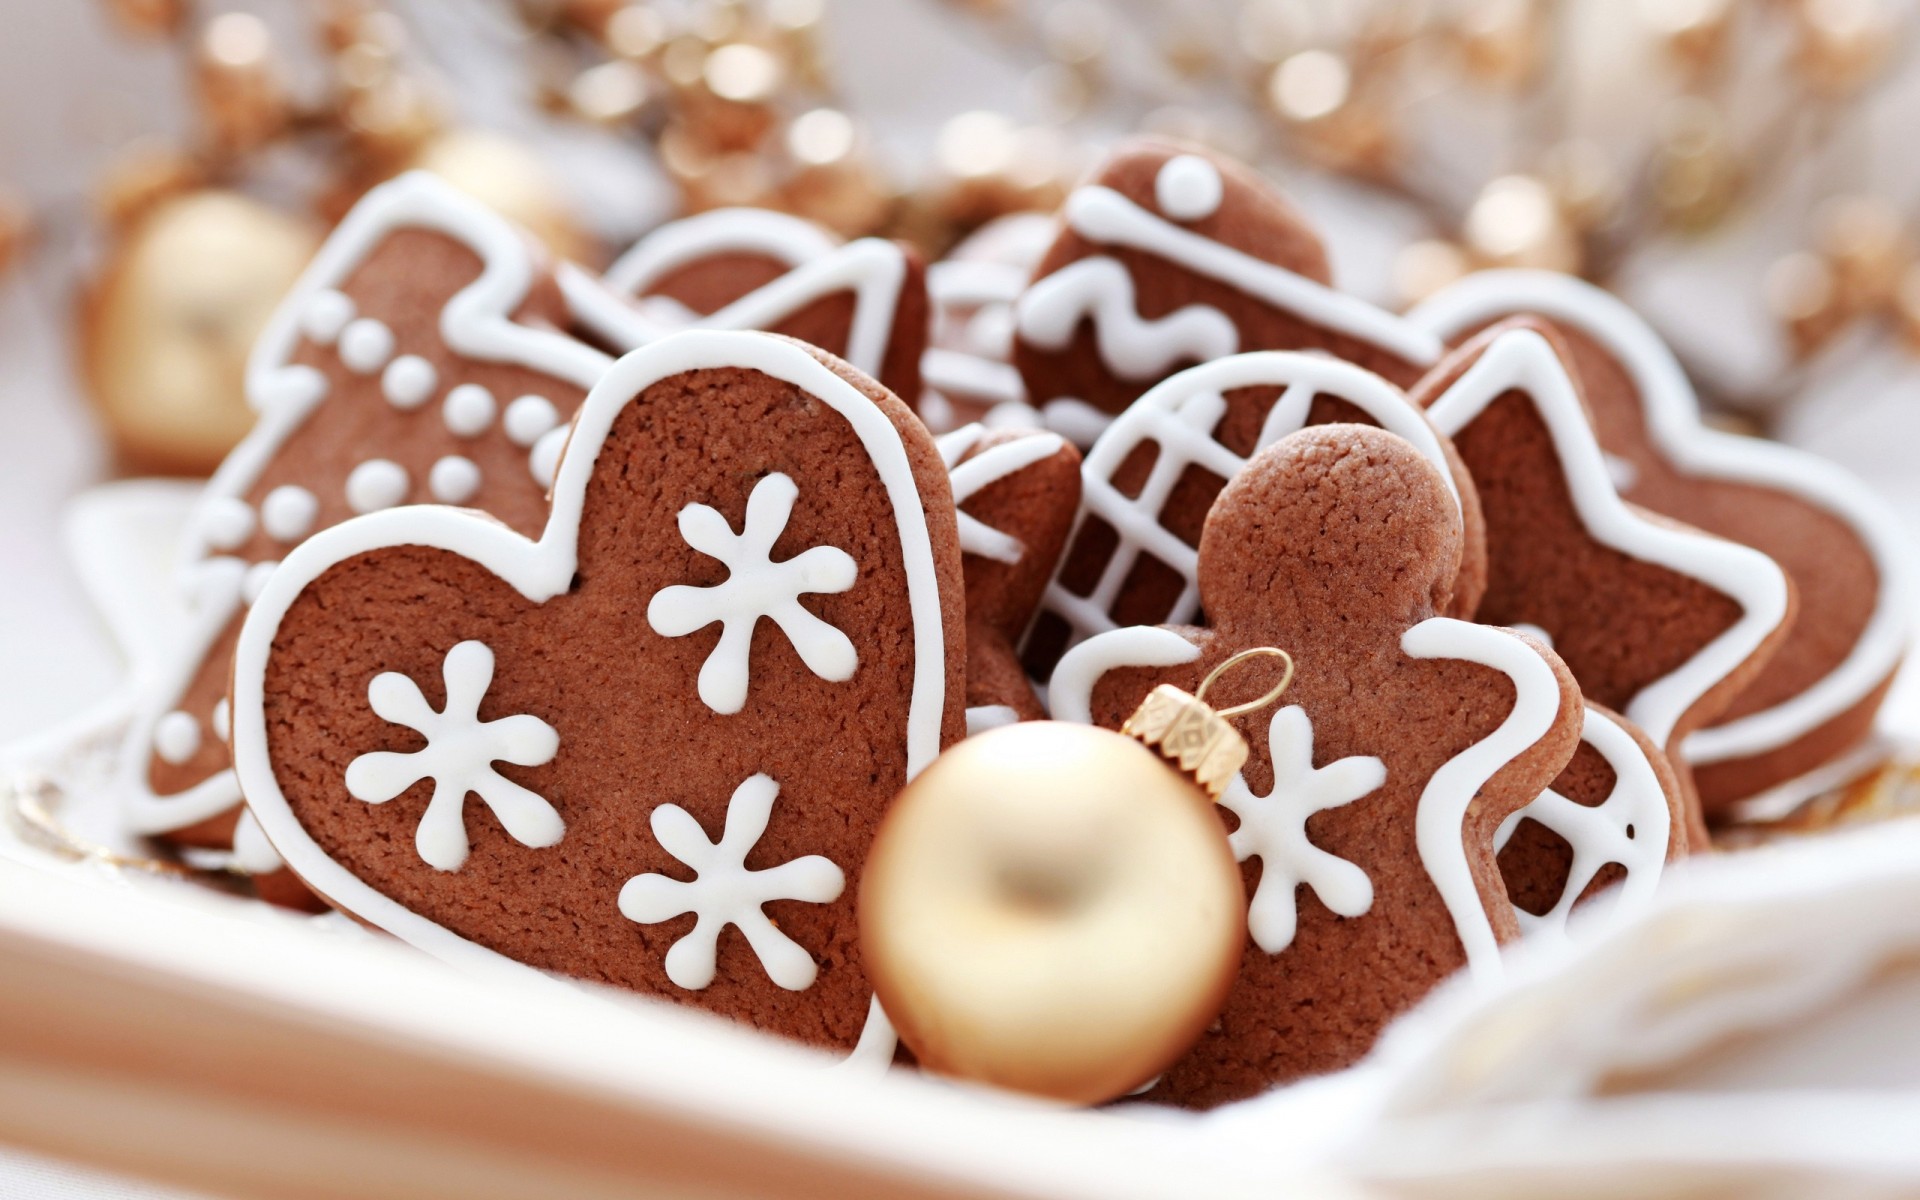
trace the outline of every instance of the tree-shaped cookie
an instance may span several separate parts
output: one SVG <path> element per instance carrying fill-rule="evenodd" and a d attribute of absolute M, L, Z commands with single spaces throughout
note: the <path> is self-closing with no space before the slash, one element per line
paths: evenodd
<path fill-rule="evenodd" d="M 1439 352 L 1436 337 L 1333 287 L 1320 240 L 1291 205 L 1249 168 L 1211 152 L 1158 140 L 1126 144 L 1066 200 L 1059 217 L 1063 228 L 1016 305 L 1015 363 L 1024 381 L 1028 402 L 1046 415 L 1049 425 L 1085 444 L 1134 399 L 1180 368 L 1247 350 L 1318 349 L 1404 383 Z"/>
<path fill-rule="evenodd" d="M 1622 496 L 1640 506 L 1762 551 L 1782 567 L 1796 587 L 1800 615 L 1773 657 L 1713 722 L 1687 735 L 1682 751 L 1710 816 L 1779 816 L 1819 785 L 1809 774 L 1861 747 L 1906 646 L 1912 601 L 1905 538 L 1883 503 L 1836 465 L 1787 446 L 1713 431 L 1700 423 L 1697 401 L 1683 371 L 1652 329 L 1616 298 L 1579 280 L 1543 272 L 1509 271 L 1473 274 L 1413 312 L 1413 322 L 1451 340 L 1511 314 L 1534 314 L 1549 320 L 1561 334 Z"/>
<path fill-rule="evenodd" d="M 1463 540 L 1458 505 L 1433 455 L 1382 429 L 1336 423 L 1295 432 L 1256 455 L 1214 502 L 1200 541 L 1197 579 L 1210 627 L 1136 627 L 1113 631 L 1083 642 L 1061 662 L 1050 691 L 1055 717 L 1118 726 L 1152 687 L 1163 682 L 1191 690 L 1210 669 L 1240 650 L 1269 645 L 1289 650 L 1298 667 L 1281 709 L 1236 718 L 1254 752 L 1221 804 L 1233 814 L 1235 848 L 1246 864 L 1252 943 L 1220 1021 L 1147 1095 L 1190 1106 L 1210 1106 L 1250 1095 L 1271 1084 L 1344 1067 L 1362 1056 L 1386 1023 L 1455 969 L 1499 972 L 1499 944 L 1520 933 L 1495 862 L 1495 838 L 1503 822 L 1541 794 L 1573 756 L 1583 717 L 1578 690 L 1560 660 L 1520 634 L 1439 615 L 1457 575 Z M 1261 695 L 1277 677 L 1248 664 L 1213 694 L 1224 705 Z"/>
<path fill-rule="evenodd" d="M 126 811 L 134 830 L 197 845 L 231 845 L 240 796 L 229 769 L 227 696 L 230 652 L 241 618 L 279 561 L 309 535 L 357 514 L 426 501 L 480 508 L 522 533 L 538 531 L 546 516 L 546 494 L 572 412 L 611 359 L 560 331 L 567 318 L 558 289 L 529 237 L 490 210 L 428 175 L 412 174 L 374 189 L 347 215 L 267 326 L 249 361 L 246 383 L 260 422 L 215 474 L 196 512 L 182 583 L 193 604 L 197 625 L 167 676 L 147 682 L 127 750 Z"/>
<path fill-rule="evenodd" d="M 569 265 L 559 275 L 577 322 L 587 335 L 617 351 L 630 350 L 679 329 L 761 330 L 792 336 L 838 356 L 879 381 L 912 406 L 921 394 L 920 361 L 928 335 L 929 315 L 923 259 L 906 243 L 868 237 L 840 246 L 831 234 L 801 219 L 755 209 L 725 209 L 666 224 L 640 240 L 601 279 Z"/>
<path fill-rule="evenodd" d="M 690 1003 L 813 1043 L 851 1049 L 868 1018 L 870 993 L 860 967 L 853 907 L 862 860 L 882 810 L 904 784 L 964 732 L 964 623 L 959 538 L 945 470 L 931 437 L 902 403 L 845 364 L 790 340 L 759 333 L 688 331 L 627 355 L 595 386 L 578 415 L 537 541 L 480 514 L 427 506 L 378 512 L 320 533 L 288 555 L 250 611 L 234 656 L 234 759 L 250 807 L 274 846 L 317 893 L 359 918 L 446 958 L 522 964 Z"/>
<path fill-rule="evenodd" d="M 948 466 L 958 518 L 967 603 L 968 647 L 967 699 L 969 731 L 1046 716 L 1015 651 L 1051 578 L 1078 510 L 1081 492 L 1080 455 L 1058 434 L 1030 429 L 988 429 L 973 423 L 939 438 L 939 448 Z"/>
<path fill-rule="evenodd" d="M 1757 550 L 1655 516 L 1621 501 L 1558 338 L 1538 320 L 1516 319 L 1488 329 L 1452 353 L 1413 392 L 1436 425 L 1453 439 L 1480 487 L 1489 547 L 1489 583 L 1477 616 L 1488 622 L 1532 625 L 1546 632 L 1590 699 L 1622 713 L 1675 758 L 1688 734 L 1721 711 L 1761 668 L 1792 617 L 1792 588 L 1778 565 Z"/>

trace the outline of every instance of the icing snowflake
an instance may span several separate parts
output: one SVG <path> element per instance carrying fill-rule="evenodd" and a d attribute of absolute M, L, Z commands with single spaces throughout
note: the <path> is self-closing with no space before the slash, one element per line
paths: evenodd
<path fill-rule="evenodd" d="M 840 896 L 845 882 L 841 869 L 824 856 L 810 855 L 763 870 L 749 870 L 743 862 L 765 831 L 780 786 L 766 774 L 754 774 L 737 787 L 730 798 L 722 838 L 713 844 L 692 815 L 675 804 L 663 804 L 652 811 L 651 828 L 662 847 L 697 874 L 691 883 L 651 872 L 630 878 L 619 895 L 621 914 L 641 925 L 662 922 L 690 912 L 697 916 L 693 929 L 672 944 L 664 960 L 667 977 L 678 987 L 697 991 L 715 978 L 718 936 L 728 924 L 739 928 L 774 983 L 787 990 L 805 990 L 817 977 L 817 965 L 808 952 L 779 930 L 761 907 L 778 899 L 827 904 Z"/>
<path fill-rule="evenodd" d="M 852 677 L 859 659 L 847 635 L 800 606 L 799 597 L 807 593 L 843 593 L 853 586 L 858 570 L 851 556 L 836 547 L 815 547 L 781 563 L 770 560 L 772 548 L 786 528 L 798 490 L 790 476 L 775 472 L 758 481 L 747 502 L 744 531 L 736 535 L 720 512 L 704 504 L 690 504 L 679 513 L 679 530 L 689 546 L 726 564 L 730 577 L 710 588 L 676 584 L 655 594 L 647 607 L 651 629 L 665 637 L 681 637 L 719 621 L 722 635 L 700 670 L 697 694 L 714 712 L 736 714 L 744 706 L 749 682 L 749 657 L 754 629 L 761 618 L 770 618 L 784 632 L 807 667 L 823 679 L 840 683 Z"/>
<path fill-rule="evenodd" d="M 477 793 L 512 837 L 528 847 L 545 848 L 561 841 L 565 823 L 548 800 L 500 775 L 491 764 L 501 762 L 530 767 L 551 761 L 558 749 L 558 734 L 545 720 L 522 714 L 483 723 L 476 712 L 493 678 L 494 655 L 486 645 L 469 639 L 452 647 L 442 667 L 447 699 L 444 710 L 434 711 L 413 679 L 390 671 L 376 676 L 367 689 L 372 710 L 387 721 L 414 729 L 428 739 L 426 748 L 411 752 L 380 751 L 361 755 L 348 766 L 344 779 L 350 796 L 369 803 L 385 803 L 423 779 L 433 779 L 435 787 L 416 834 L 416 846 L 423 860 L 441 871 L 457 871 L 468 857 L 469 841 L 463 817 L 466 795 Z"/>
<path fill-rule="evenodd" d="M 1373 897 L 1372 883 L 1363 869 L 1311 844 L 1306 829 L 1307 819 L 1315 813 L 1354 802 L 1379 788 L 1387 778 L 1384 764 L 1376 757 L 1349 756 L 1318 769 L 1313 768 L 1313 725 L 1298 705 L 1279 709 L 1270 723 L 1269 739 L 1274 783 L 1266 796 L 1255 795 L 1238 773 L 1219 802 L 1238 816 L 1241 823 L 1229 838 L 1237 860 L 1262 859 L 1262 874 L 1249 907 L 1248 929 L 1256 944 L 1271 955 L 1286 949 L 1294 938 L 1297 923 L 1296 888 L 1306 882 L 1328 908 L 1340 916 L 1357 917 L 1369 911 Z"/>

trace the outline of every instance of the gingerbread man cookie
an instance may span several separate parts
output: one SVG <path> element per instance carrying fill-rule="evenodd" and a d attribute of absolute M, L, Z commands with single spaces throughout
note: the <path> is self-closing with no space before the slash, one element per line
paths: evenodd
<path fill-rule="evenodd" d="M 184 581 L 197 620 L 171 671 L 148 686 L 126 752 L 125 811 L 133 830 L 193 845 L 232 846 L 240 794 L 229 768 L 227 691 L 231 648 L 244 612 L 282 558 L 311 534 L 357 514 L 426 501 L 481 508 L 525 534 L 539 530 L 569 416 L 611 359 L 560 331 L 568 314 L 530 236 L 430 174 L 410 174 L 373 190 L 346 216 L 270 321 L 248 362 L 247 390 L 260 422 L 212 478 L 193 518 Z M 248 828 L 240 829 L 241 865 L 259 872 L 274 867 L 272 851 Z"/>
<path fill-rule="evenodd" d="M 240 781 L 265 833 L 302 879 L 337 906 L 422 948 L 454 960 L 506 960 L 688 1002 L 818 1045 L 853 1048 L 870 1011 L 855 935 L 855 886 L 873 829 L 891 796 L 963 732 L 964 638 L 959 538 L 943 466 L 930 436 L 901 402 L 844 364 L 788 339 L 753 333 L 692 331 L 625 356 L 586 398 L 559 469 L 549 520 L 536 542 L 481 515 L 439 507 L 382 511 L 318 534 L 288 556 L 251 609 L 235 651 L 234 746 Z"/>
<path fill-rule="evenodd" d="M 570 265 L 559 276 L 579 326 L 596 341 L 619 351 L 635 349 L 678 329 L 762 330 L 791 336 L 839 356 L 912 404 L 921 393 L 920 363 L 929 326 L 924 264 L 918 252 L 904 243 L 869 237 L 838 247 L 826 233 L 795 217 L 735 208 L 667 224 L 639 242 L 612 267 L 604 281 Z M 791 268 L 770 275 L 783 262 Z"/>
<path fill-rule="evenodd" d="M 1549 327 L 1536 320 L 1518 319 L 1499 323 L 1457 349 L 1417 386 L 1412 396 L 1456 445 L 1480 486 L 1489 546 L 1489 584 L 1477 615 L 1484 621 L 1542 629 L 1592 701 L 1617 709 L 1674 757 L 1688 734 L 1720 711 L 1754 677 L 1787 630 L 1793 614 L 1792 586 L 1777 564 L 1759 551 L 1648 514 L 1620 500 L 1561 345 Z"/>
<path fill-rule="evenodd" d="M 1138 396 L 1182 367 L 1252 350 L 1318 349 L 1404 383 L 1418 373 L 1407 365 L 1437 358 L 1438 338 L 1331 286 L 1327 257 L 1317 237 L 1290 204 L 1249 168 L 1206 150 L 1149 140 L 1118 150 L 1088 183 L 1073 190 L 1061 210 L 1062 231 L 1017 303 L 1013 361 L 1024 381 L 1028 402 L 1045 414 L 1049 425 L 1086 445 Z"/>
<path fill-rule="evenodd" d="M 1456 968 L 1498 973 L 1499 945 L 1520 933 L 1494 858 L 1497 830 L 1551 784 L 1575 752 L 1584 713 L 1572 676 L 1554 655 L 1523 635 L 1439 615 L 1458 575 L 1463 525 L 1443 459 L 1389 432 L 1338 423 L 1300 430 L 1261 451 L 1222 491 L 1206 521 L 1198 553 L 1198 587 L 1211 625 L 1120 628 L 1083 642 L 1060 663 L 1050 688 L 1054 716 L 1115 726 L 1160 682 L 1191 690 L 1210 669 L 1240 650 L 1269 645 L 1289 650 L 1298 665 L 1281 710 L 1235 718 L 1254 753 L 1220 803 L 1234 815 L 1233 844 L 1247 871 L 1250 945 L 1220 1021 L 1147 1095 L 1196 1108 L 1221 1104 L 1280 1082 L 1344 1067 L 1363 1055 L 1385 1024 Z M 1249 663 L 1217 699 L 1228 704 L 1265 693 L 1275 678 Z"/>
<path fill-rule="evenodd" d="M 1418 308 L 1412 321 L 1454 339 L 1504 316 L 1522 312 L 1546 318 L 1559 331 L 1626 500 L 1763 552 L 1783 569 L 1796 588 L 1800 615 L 1770 660 L 1714 721 L 1686 735 L 1682 751 L 1710 818 L 1780 816 L 1808 795 L 1802 777 L 1862 745 L 1906 646 L 1911 589 L 1903 536 L 1882 503 L 1836 465 L 1787 446 L 1717 432 L 1700 425 L 1696 399 L 1677 361 L 1642 320 L 1616 298 L 1578 280 L 1542 272 L 1490 272 L 1469 277 Z"/>
<path fill-rule="evenodd" d="M 974 423 L 941 437 L 938 444 L 948 466 L 958 518 L 967 601 L 968 645 L 967 713 L 969 732 L 1046 715 L 1021 665 L 1015 647 L 1028 626 L 1057 563 L 1078 508 L 1081 493 L 1080 456 L 1059 434 L 1029 429 L 989 430 Z"/>
<path fill-rule="evenodd" d="M 1257 450 L 1306 425 L 1342 421 L 1377 425 L 1410 440 L 1447 472 L 1466 538 L 1459 576 L 1443 611 L 1448 615 L 1471 616 L 1485 584 L 1485 537 L 1475 486 L 1453 448 L 1398 389 L 1365 369 L 1317 355 L 1289 352 L 1251 352 L 1188 369 L 1159 384 L 1124 411 L 1097 440 L 1085 461 L 1083 511 L 1022 651 L 1032 675 L 1044 680 L 1062 652 L 1085 637 L 1124 625 L 1195 622 L 1201 616 L 1195 568 L 1202 523 L 1217 494 Z"/>

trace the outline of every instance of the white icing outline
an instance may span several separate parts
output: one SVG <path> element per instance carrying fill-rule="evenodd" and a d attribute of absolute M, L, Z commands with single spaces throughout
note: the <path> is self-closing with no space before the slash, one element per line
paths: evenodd
<path fill-rule="evenodd" d="M 1233 354 L 1240 349 L 1239 329 L 1221 310 L 1205 304 L 1190 304 L 1156 318 L 1143 318 L 1138 311 L 1132 274 L 1119 260 L 1101 255 L 1076 260 L 1033 282 L 1021 295 L 1015 307 L 1018 336 L 1028 344 L 1051 354 L 1067 350 L 1082 322 L 1091 323 L 1099 355 L 1106 368 L 1121 379 L 1135 382 L 1160 379 L 1178 362 L 1204 363 Z"/>
<path fill-rule="evenodd" d="M 221 814 L 242 799 L 231 770 L 223 770 L 184 792 L 163 796 L 150 789 L 147 776 L 152 723 L 177 705 L 204 657 L 243 601 L 239 576 L 214 555 L 203 534 L 203 512 L 249 493 L 277 452 L 326 398 L 326 380 L 317 370 L 291 362 L 304 334 L 302 323 L 315 296 L 330 294 L 390 235 L 401 228 L 428 228 L 473 249 L 483 264 L 479 277 L 449 299 L 439 315 L 439 330 L 449 349 L 469 359 L 518 365 L 586 388 L 611 365 L 612 358 L 567 334 L 517 323 L 512 316 L 533 288 L 537 263 L 527 236 L 493 210 L 427 172 L 413 171 L 371 189 L 340 222 L 266 323 L 248 358 L 245 381 L 248 400 L 260 415 L 253 429 L 219 466 L 205 488 L 183 537 L 181 587 L 194 598 L 194 626 L 167 670 L 157 675 L 128 733 L 120 791 L 131 829 L 147 835 L 182 828 Z"/>
<path fill-rule="evenodd" d="M 735 254 L 769 257 L 784 264 L 789 270 L 832 253 L 841 243 L 823 228 L 803 218 L 768 209 L 737 207 L 709 210 L 661 225 L 635 242 L 603 274 L 608 288 L 633 299 L 650 290 L 663 276 L 704 258 Z"/>
<path fill-rule="evenodd" d="M 653 382 L 688 371 L 734 367 L 758 371 L 807 391 L 845 418 L 879 471 L 900 535 L 913 628 L 914 664 L 906 734 L 906 775 L 914 778 L 939 752 L 945 697 L 946 649 L 933 547 L 912 469 L 899 433 L 874 402 L 803 349 L 783 339 L 750 333 L 691 330 L 623 357 L 590 391 L 578 414 L 554 487 L 550 520 L 537 542 L 479 514 L 434 505 L 397 508 L 343 522 L 313 535 L 289 554 L 247 616 L 236 648 L 232 714 L 235 766 L 252 810 L 272 844 L 298 875 L 337 906 L 439 958 L 497 965 L 511 961 L 398 904 L 331 859 L 301 826 L 282 794 L 268 751 L 263 688 L 268 656 L 281 621 L 302 591 L 329 568 L 354 556 L 398 545 L 421 545 L 457 553 L 482 565 L 534 603 L 568 592 L 576 569 L 578 528 L 586 490 L 608 433 L 619 413 Z"/>
<path fill-rule="evenodd" d="M 1701 698 L 1752 657 L 1788 616 L 1790 588 L 1784 573 L 1767 554 L 1723 538 L 1650 520 L 1620 499 L 1574 384 L 1550 343 L 1535 330 L 1519 328 L 1496 337 L 1450 388 L 1427 407 L 1427 416 L 1441 433 L 1457 438 L 1497 398 L 1512 390 L 1525 396 L 1546 428 L 1578 517 L 1593 541 L 1699 582 L 1732 599 L 1742 610 L 1738 619 L 1669 674 L 1647 684 L 1622 704 L 1623 715 L 1641 727 L 1657 745 L 1668 746 L 1680 721 Z"/>
<path fill-rule="evenodd" d="M 1412 324 L 1448 338 L 1502 316 L 1528 312 L 1566 323 L 1593 338 L 1616 357 L 1635 383 L 1651 440 L 1662 456 L 1686 475 L 1746 483 L 1786 492 L 1839 518 L 1859 535 L 1879 573 L 1879 601 L 1851 652 L 1834 671 L 1804 691 L 1774 707 L 1690 733 L 1681 749 L 1690 763 L 1705 764 L 1760 755 L 1787 744 L 1856 705 L 1886 678 L 1905 651 L 1915 584 L 1906 540 L 1897 520 L 1871 491 L 1841 468 L 1820 457 L 1781 444 L 1723 433 L 1701 424 L 1697 397 L 1675 357 L 1646 323 L 1624 303 L 1602 289 L 1570 277 L 1542 271 L 1506 270 L 1471 274 L 1418 306 L 1407 318 Z"/>
<path fill-rule="evenodd" d="M 1584 711 L 1581 740 L 1599 753 L 1615 773 L 1614 785 L 1600 805 L 1581 805 L 1550 789 L 1510 816 L 1496 831 L 1494 849 L 1500 853 L 1522 821 L 1534 820 L 1569 842 L 1574 854 L 1560 898 L 1548 913 L 1536 915 L 1514 906 L 1523 932 L 1565 938 L 1572 909 L 1598 872 L 1611 862 L 1622 866 L 1628 874 L 1615 891 L 1614 917 L 1625 918 L 1649 905 L 1666 865 L 1673 832 L 1668 798 L 1653 764 L 1628 730 L 1604 712 L 1587 705 Z"/>
<path fill-rule="evenodd" d="M 1197 552 L 1161 525 L 1157 515 L 1187 466 L 1194 463 L 1230 481 L 1248 461 L 1213 439 L 1212 432 L 1227 411 L 1225 392 L 1250 387 L 1274 387 L 1283 391 L 1264 420 L 1256 445 L 1260 449 L 1303 427 L 1315 397 L 1323 394 L 1352 404 L 1386 430 L 1407 440 L 1439 473 L 1458 513 L 1460 501 L 1451 466 L 1432 424 L 1394 385 L 1361 367 L 1322 355 L 1295 351 L 1253 351 L 1189 368 L 1160 382 L 1117 416 L 1088 452 L 1082 466 L 1083 498 L 1067 543 L 1070 547 L 1090 514 L 1105 520 L 1118 534 L 1118 543 L 1089 596 L 1076 596 L 1059 582 L 1068 558 L 1064 554 L 1040 607 L 1067 622 L 1072 642 L 1116 627 L 1108 612 L 1142 552 L 1148 552 L 1181 575 L 1187 587 L 1163 620 L 1169 624 L 1189 623 L 1198 612 Z M 1136 499 L 1129 499 L 1109 481 L 1134 450 L 1142 442 L 1154 442 L 1159 448 L 1151 473 Z"/>
<path fill-rule="evenodd" d="M 1205 157 L 1188 154 L 1173 157 L 1164 162 L 1155 174 L 1154 193 L 1156 205 L 1166 217 L 1185 224 L 1215 215 L 1224 198 L 1225 188 L 1224 180 L 1217 166 Z"/>
<path fill-rule="evenodd" d="M 1009 565 L 1017 564 L 1027 549 L 1020 540 L 959 509 L 982 489 L 1059 453 L 1066 445 L 1065 439 L 1054 433 L 1038 433 L 996 445 L 967 460 L 965 456 L 987 432 L 977 422 L 936 438 L 936 445 L 948 469 L 958 521 L 959 540 L 963 554 L 972 554 Z"/>

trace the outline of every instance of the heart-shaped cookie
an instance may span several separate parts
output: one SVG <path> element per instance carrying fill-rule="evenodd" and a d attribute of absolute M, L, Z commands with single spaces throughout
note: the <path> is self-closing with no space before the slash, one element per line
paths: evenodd
<path fill-rule="evenodd" d="M 774 335 L 697 331 L 675 335 L 622 358 L 585 400 L 559 467 L 546 529 L 533 541 L 479 514 L 430 507 L 381 511 L 320 533 L 289 555 L 254 604 L 235 650 L 235 766 L 252 811 L 291 869 L 334 905 L 447 958 L 497 958 L 689 1002 L 804 1041 L 852 1048 L 867 1016 L 870 994 L 859 963 L 852 898 L 871 833 L 891 796 L 963 731 L 963 594 L 957 529 L 943 464 L 930 436 L 899 400 L 831 357 Z"/>

